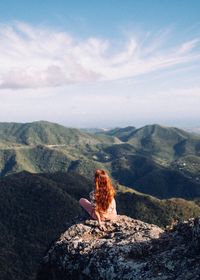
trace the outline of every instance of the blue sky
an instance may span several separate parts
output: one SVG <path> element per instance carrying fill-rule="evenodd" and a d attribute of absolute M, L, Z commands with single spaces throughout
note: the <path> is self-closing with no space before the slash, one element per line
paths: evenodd
<path fill-rule="evenodd" d="M 1 0 L 0 9 L 0 121 L 9 121 L 26 122 L 43 119 L 74 127 L 107 127 L 133 125 L 138 126 L 153 123 L 183 127 L 200 125 L 200 29 L 200 1 L 196 0 L 187 1 L 183 0 L 111 0 L 53 1 L 47 0 L 39 1 Z"/>

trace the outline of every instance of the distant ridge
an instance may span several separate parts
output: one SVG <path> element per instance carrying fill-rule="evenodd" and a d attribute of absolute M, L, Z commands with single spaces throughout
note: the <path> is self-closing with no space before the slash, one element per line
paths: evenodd
<path fill-rule="evenodd" d="M 80 130 L 73 128 L 67 128 L 63 126 L 58 124 L 45 121 L 37 121 L 30 123 L 0 123 L 0 143 L 15 143 L 27 145 L 46 144 L 75 144 L 98 143 L 99 141 L 95 139 L 88 134 Z"/>
<path fill-rule="evenodd" d="M 104 132 L 108 135 L 117 137 L 121 140 L 125 142 L 129 138 L 130 134 L 136 130 L 137 129 L 133 126 L 129 126 L 124 128 L 119 128 L 119 127 L 109 130 L 106 132 Z"/>
<path fill-rule="evenodd" d="M 182 156 L 189 154 L 200 155 L 200 136 L 197 136 L 185 131 L 178 128 L 172 127 L 167 127 L 155 124 L 153 125 L 148 125 L 141 128 L 137 129 L 130 134 L 127 140 L 128 143 L 132 145 L 139 150 L 150 154 L 170 161 L 174 160 L 174 158 Z"/>

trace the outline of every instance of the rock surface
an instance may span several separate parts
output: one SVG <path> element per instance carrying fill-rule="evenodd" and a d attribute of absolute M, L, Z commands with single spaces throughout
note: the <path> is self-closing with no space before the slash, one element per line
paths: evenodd
<path fill-rule="evenodd" d="M 37 280 L 65 280 L 70 279 L 83 280 L 85 279 L 106 280 L 119 279 L 136 280 L 141 279 L 172 280 L 200 280 L 200 218 L 193 219 L 174 225 L 172 229 L 166 231 L 153 224 L 149 224 L 124 216 L 118 216 L 117 221 L 105 222 L 106 231 L 101 231 L 97 226 L 97 222 L 93 220 L 88 220 L 71 226 L 50 249 L 45 257 L 39 273 L 38 274 Z"/>

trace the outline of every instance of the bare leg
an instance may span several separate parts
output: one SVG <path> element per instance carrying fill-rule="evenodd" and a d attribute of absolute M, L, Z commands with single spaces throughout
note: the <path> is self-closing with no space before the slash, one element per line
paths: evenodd
<path fill-rule="evenodd" d="M 96 216 L 94 212 L 94 208 L 91 203 L 91 202 L 84 198 L 81 198 L 79 201 L 79 203 L 89 214 L 93 219 L 96 219 Z"/>

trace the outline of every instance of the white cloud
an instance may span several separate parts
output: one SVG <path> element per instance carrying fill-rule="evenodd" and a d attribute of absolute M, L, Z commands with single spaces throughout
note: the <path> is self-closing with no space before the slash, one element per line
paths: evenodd
<path fill-rule="evenodd" d="M 137 40 L 134 36 L 130 37 L 128 41 L 124 43 L 124 47 L 116 52 L 113 45 L 107 40 L 92 37 L 84 40 L 78 40 L 65 32 L 61 32 L 42 27 L 37 27 L 21 22 L 17 22 L 10 24 L 0 24 L 0 36 L 1 40 L 0 49 L 0 58 L 1 62 L 0 69 L 0 89 L 7 89 L 34 88 L 64 86 L 69 84 L 76 83 L 100 81 L 108 81 L 138 76 L 155 71 L 164 69 L 185 63 L 189 64 L 200 59 L 200 53 L 193 51 L 199 42 L 198 38 L 192 40 L 170 49 L 162 48 L 164 40 L 169 37 L 169 32 L 161 33 L 153 39 L 149 34 L 145 45 L 143 40 Z"/>
<path fill-rule="evenodd" d="M 183 43 L 179 50 L 179 53 L 182 54 L 186 53 L 190 51 L 194 48 L 195 48 L 195 47 L 199 41 L 199 39 L 196 39 L 189 41 L 185 43 Z"/>

